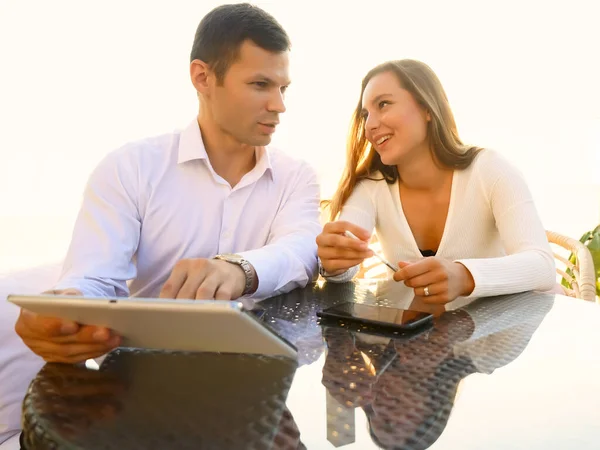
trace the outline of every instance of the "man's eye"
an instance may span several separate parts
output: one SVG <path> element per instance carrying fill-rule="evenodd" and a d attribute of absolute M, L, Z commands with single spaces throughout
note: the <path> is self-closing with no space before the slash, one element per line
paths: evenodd
<path fill-rule="evenodd" d="M 259 81 L 258 82 L 254 82 L 253 84 L 258 87 L 262 89 L 269 87 L 267 82 Z"/>

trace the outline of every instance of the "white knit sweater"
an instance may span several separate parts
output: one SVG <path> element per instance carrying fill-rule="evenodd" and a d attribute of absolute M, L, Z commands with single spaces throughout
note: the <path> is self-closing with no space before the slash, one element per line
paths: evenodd
<path fill-rule="evenodd" d="M 554 259 L 530 192 L 521 173 L 497 152 L 487 149 L 479 153 L 469 168 L 456 171 L 453 178 L 449 209 L 443 234 L 436 256 L 461 263 L 469 269 L 475 281 L 475 288 L 469 298 L 513 293 L 532 290 L 551 290 L 556 280 Z M 383 180 L 362 180 L 357 185 L 340 214 L 340 220 L 348 221 L 362 227 L 371 232 L 375 229 L 385 258 L 392 262 L 423 258 L 402 209 L 398 183 L 390 184 Z M 358 266 L 343 274 L 328 278 L 329 281 L 346 281 L 356 274 Z"/>

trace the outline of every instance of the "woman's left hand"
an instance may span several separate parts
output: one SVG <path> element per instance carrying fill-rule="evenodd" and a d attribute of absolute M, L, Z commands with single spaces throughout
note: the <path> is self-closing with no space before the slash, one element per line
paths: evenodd
<path fill-rule="evenodd" d="M 464 265 L 436 257 L 428 257 L 412 262 L 399 262 L 400 269 L 393 275 L 394 281 L 404 281 L 405 285 L 414 289 L 415 295 L 422 298 L 424 303 L 443 304 L 453 301 L 458 297 L 469 295 L 475 287 L 472 275 Z"/>

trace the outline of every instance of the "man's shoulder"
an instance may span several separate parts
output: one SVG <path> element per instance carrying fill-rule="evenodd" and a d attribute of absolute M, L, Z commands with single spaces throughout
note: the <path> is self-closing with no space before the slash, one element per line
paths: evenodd
<path fill-rule="evenodd" d="M 277 177 L 281 176 L 284 177 L 293 174 L 304 174 L 312 176 L 317 174 L 315 168 L 306 160 L 293 156 L 276 146 L 268 146 L 266 149 L 274 175 Z"/>
<path fill-rule="evenodd" d="M 108 152 L 98 163 L 90 176 L 92 180 L 103 182 L 108 179 L 116 178 L 130 182 L 142 176 L 146 178 L 160 176 L 160 172 L 170 166 L 169 161 L 177 159 L 177 153 L 179 133 L 166 133 L 161 135 L 130 141 Z"/>
<path fill-rule="evenodd" d="M 174 131 L 176 132 L 167 133 L 134 140 L 127 142 L 109 153 L 106 158 L 117 162 L 139 162 L 142 160 L 150 162 L 146 160 L 170 159 L 177 150 L 181 131 Z"/>

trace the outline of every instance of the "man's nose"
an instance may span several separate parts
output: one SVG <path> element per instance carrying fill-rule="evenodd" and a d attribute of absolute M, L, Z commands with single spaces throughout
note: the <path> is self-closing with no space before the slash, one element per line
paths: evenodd
<path fill-rule="evenodd" d="M 268 110 L 272 112 L 283 113 L 286 111 L 284 95 L 282 92 L 278 91 L 271 97 L 268 107 Z"/>

